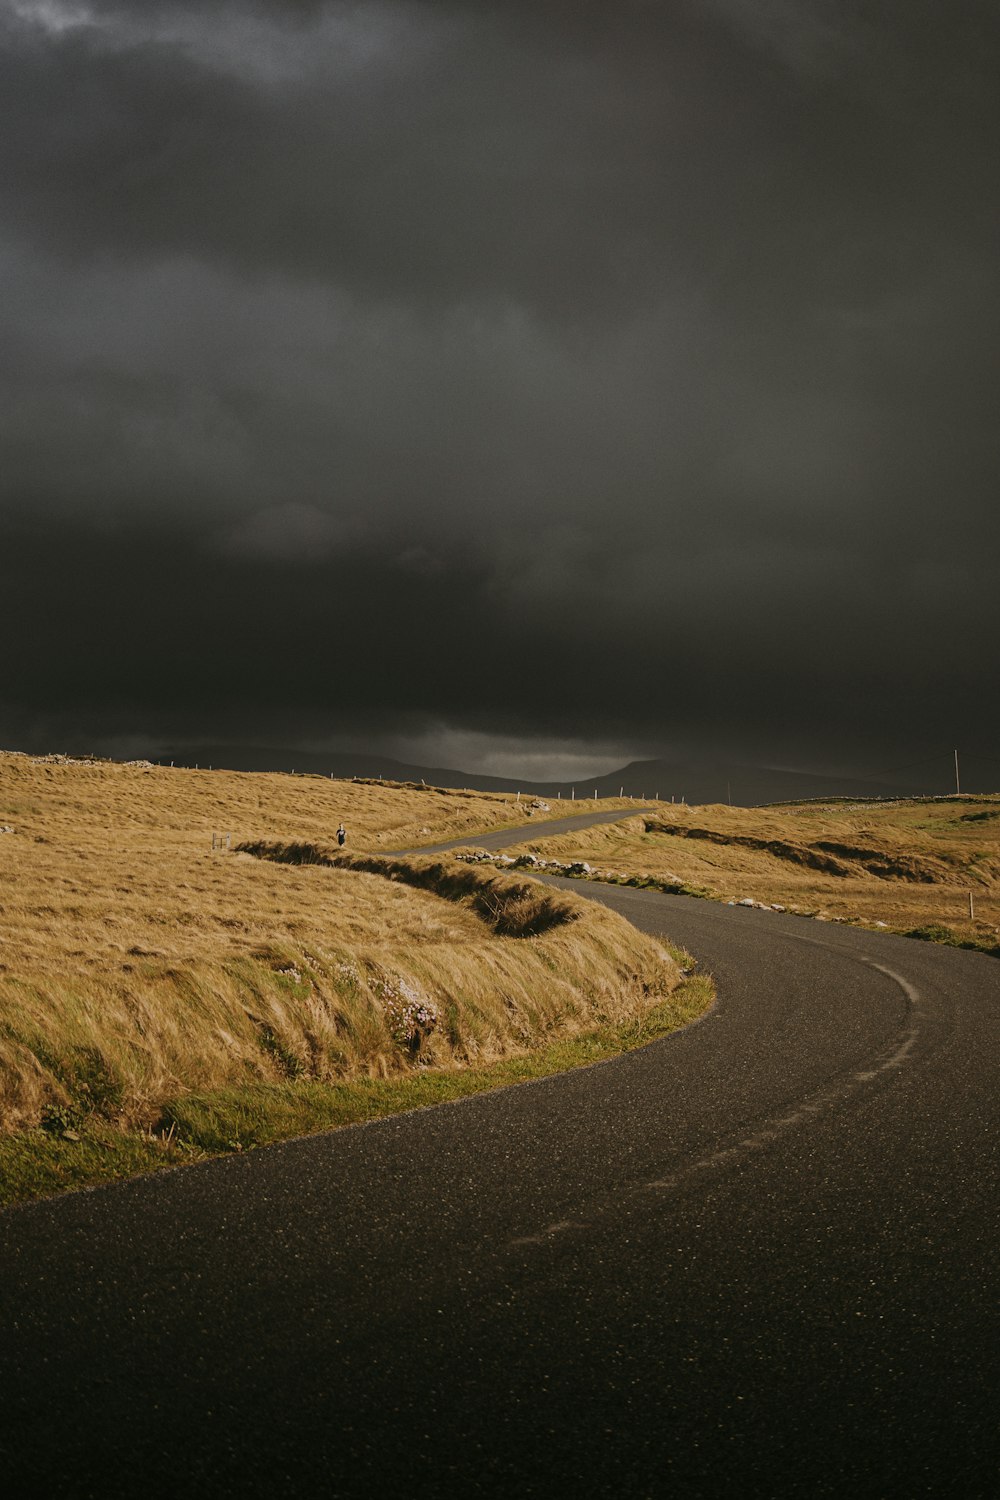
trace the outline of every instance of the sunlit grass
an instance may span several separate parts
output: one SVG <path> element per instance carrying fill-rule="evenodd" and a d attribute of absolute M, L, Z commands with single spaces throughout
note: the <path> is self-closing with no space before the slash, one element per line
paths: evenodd
<path fill-rule="evenodd" d="M 489 1067 L 604 1027 L 636 1025 L 674 990 L 678 967 L 663 947 L 604 908 L 518 877 L 500 876 L 432 857 L 389 860 L 358 849 L 404 842 L 407 831 L 437 838 L 465 830 L 475 816 L 488 827 L 511 817 L 510 801 L 459 793 L 300 778 L 38 761 L 22 756 L 0 756 L 0 819 L 14 830 L 0 835 L 0 1126 L 24 1133 L 38 1159 L 60 1161 L 60 1171 L 105 1150 L 108 1129 L 128 1135 L 136 1161 L 173 1160 L 184 1098 L 295 1098 L 299 1124 L 309 1100 L 355 1083 L 368 1092 L 436 1073 Z M 240 837 L 259 853 L 332 848 L 337 865 L 264 859 L 236 851 Z M 332 837 L 341 818 L 349 825 L 353 852 L 344 860 Z"/>
<path fill-rule="evenodd" d="M 331 1085 L 309 1080 L 249 1084 L 244 1087 L 180 1096 L 164 1108 L 159 1134 L 117 1130 L 103 1120 L 87 1120 L 72 1140 L 37 1129 L 0 1137 L 0 1204 L 7 1204 L 186 1164 L 211 1156 L 243 1151 L 288 1139 L 449 1102 L 597 1063 L 657 1040 L 702 1015 L 715 997 L 710 978 L 696 975 L 684 980 L 674 991 L 629 1020 L 592 1029 L 489 1064 L 451 1069 L 421 1069 L 391 1078 L 367 1078 Z"/>
<path fill-rule="evenodd" d="M 519 848 L 563 861 L 587 861 L 597 874 L 626 883 L 734 901 L 750 899 L 810 915 L 880 926 L 903 933 L 994 950 L 1000 937 L 1000 797 L 904 801 L 886 804 L 810 803 L 750 809 L 721 806 L 663 806 L 653 814 L 545 839 L 527 838 Z"/>

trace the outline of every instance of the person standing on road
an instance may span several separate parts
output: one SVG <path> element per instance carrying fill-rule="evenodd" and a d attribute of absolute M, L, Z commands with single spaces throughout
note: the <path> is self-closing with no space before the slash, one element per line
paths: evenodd
<path fill-rule="evenodd" d="M 338 846 L 343 847 L 346 840 L 346 830 L 342 822 L 337 831 Z"/>

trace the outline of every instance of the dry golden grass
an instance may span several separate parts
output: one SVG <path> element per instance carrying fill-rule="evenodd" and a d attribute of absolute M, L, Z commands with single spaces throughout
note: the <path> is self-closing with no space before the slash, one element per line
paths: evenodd
<path fill-rule="evenodd" d="M 332 840 L 341 820 L 347 825 L 351 846 L 363 849 L 404 847 L 524 821 L 532 805 L 527 798 L 518 803 L 508 794 L 453 791 L 365 781 L 334 781 L 323 777 L 241 773 L 67 760 L 62 757 L 37 758 L 0 752 L 0 824 L 12 824 L 21 835 L 63 839 L 84 837 L 140 845 L 150 834 L 193 852 L 210 845 L 212 832 L 232 832 L 235 841 L 250 837 L 320 838 Z M 624 805 L 605 801 L 601 807 Z"/>
<path fill-rule="evenodd" d="M 485 871 L 449 883 L 446 864 L 426 860 L 385 873 L 373 858 L 366 869 L 281 864 L 211 847 L 213 832 L 258 842 L 330 844 L 342 819 L 355 852 L 430 841 L 515 822 L 520 810 L 501 796 L 291 777 L 52 761 L 0 754 L 0 822 L 14 831 L 0 834 L 0 1120 L 7 1129 L 49 1116 L 70 1125 L 89 1110 L 125 1125 L 155 1124 L 167 1102 L 183 1094 L 282 1080 L 381 1077 L 422 1064 L 449 1066 L 498 1058 L 586 1028 L 637 1014 L 676 984 L 677 968 L 655 943 L 589 902 L 557 899 L 524 881 L 494 882 Z M 408 1004 L 428 1007 L 436 1019 L 408 1044 L 400 1015 Z"/>
<path fill-rule="evenodd" d="M 665 804 L 654 814 L 545 840 L 527 840 L 521 848 L 564 860 L 586 860 L 598 870 L 636 877 L 644 874 L 702 890 L 724 900 L 752 899 L 836 918 L 882 924 L 899 931 L 944 924 L 960 939 L 995 945 L 1000 921 L 1000 797 L 890 802 L 886 804 L 807 803 L 748 809 L 720 805 L 689 807 Z M 969 892 L 973 894 L 975 921 L 969 917 Z"/>

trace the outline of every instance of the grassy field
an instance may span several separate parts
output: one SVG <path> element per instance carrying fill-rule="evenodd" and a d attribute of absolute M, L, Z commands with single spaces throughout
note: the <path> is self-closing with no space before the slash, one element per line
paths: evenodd
<path fill-rule="evenodd" d="M 520 848 L 555 860 L 588 862 L 596 871 L 634 882 L 648 876 L 663 884 L 726 901 L 751 900 L 822 918 L 884 926 L 903 933 L 995 949 L 1000 941 L 1000 796 L 871 803 L 817 802 L 754 808 L 664 805 L 654 813 L 549 839 L 527 839 Z"/>
<path fill-rule="evenodd" d="M 624 1046 L 654 1012 L 660 1032 L 688 1018 L 696 991 L 675 995 L 680 975 L 675 957 L 607 910 L 525 880 L 430 857 L 388 860 L 379 851 L 521 822 L 527 809 L 502 796 L 304 777 L 182 770 L 0 754 L 0 865 L 0 1166 L 15 1197 L 182 1159 L 185 1152 L 226 1149 L 370 1114 L 413 1101 L 475 1086 L 468 1080 L 576 1045 L 589 1061 L 587 1038 L 617 1036 Z M 347 859 L 336 852 L 335 829 L 342 820 L 350 833 Z"/>

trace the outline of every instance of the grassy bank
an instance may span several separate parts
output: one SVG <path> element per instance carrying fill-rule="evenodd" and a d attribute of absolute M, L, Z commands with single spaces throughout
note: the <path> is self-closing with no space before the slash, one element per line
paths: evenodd
<path fill-rule="evenodd" d="M 0 1137 L 0 1204 L 5 1205 L 178 1166 L 287 1139 L 441 1104 L 600 1062 L 659 1039 L 701 1016 L 712 1003 L 715 991 L 707 975 L 685 978 L 674 991 L 631 1020 L 598 1027 L 492 1063 L 461 1068 L 416 1070 L 389 1078 L 366 1078 L 330 1085 L 308 1080 L 250 1084 L 238 1089 L 181 1095 L 166 1108 L 160 1133 L 122 1130 L 99 1118 L 89 1117 L 71 1139 L 38 1128 Z"/>
<path fill-rule="evenodd" d="M 752 809 L 715 806 L 659 808 L 658 813 L 545 839 L 528 838 L 516 849 L 567 863 L 590 864 L 592 877 L 729 901 L 750 901 L 817 918 L 872 926 L 923 939 L 1000 953 L 1000 798 L 972 797 L 873 804 L 807 803 Z"/>
<path fill-rule="evenodd" d="M 206 1131 L 184 1112 L 189 1100 L 266 1102 L 279 1134 L 334 1121 L 339 1089 L 361 1089 L 348 1108 L 365 1112 L 381 1088 L 430 1087 L 418 1078 L 485 1069 L 609 1028 L 630 1028 L 669 997 L 678 982 L 677 965 L 662 947 L 604 908 L 531 882 L 430 857 L 401 860 L 357 850 L 363 825 L 372 845 L 396 839 L 418 818 L 431 837 L 445 837 L 470 820 L 468 796 L 386 785 L 0 757 L 0 879 L 0 1130 L 22 1142 L 0 1138 L 17 1194 L 26 1189 L 9 1152 L 91 1176 L 140 1169 L 205 1149 Z M 354 852 L 346 856 L 324 840 L 342 819 L 350 825 Z M 248 1136 L 239 1122 L 213 1128 L 211 1150 Z M 209 833 L 223 830 L 234 836 L 213 848 Z"/>
<path fill-rule="evenodd" d="M 305 1079 L 328 1083 L 359 1076 L 384 1078 L 417 1066 L 452 1066 L 490 1061 L 602 1023 L 625 1021 L 674 988 L 677 968 L 660 946 L 605 909 L 525 880 L 430 860 L 416 860 L 403 883 L 404 862 L 354 856 L 370 868 L 325 868 L 318 863 L 281 865 L 239 854 L 216 858 L 212 893 L 199 894 L 188 925 L 168 909 L 157 948 L 139 942 L 102 949 L 104 923 L 88 905 L 68 923 L 72 941 L 84 943 L 86 969 L 59 968 L 57 934 L 67 935 L 50 914 L 49 943 L 0 979 L 0 1105 L 6 1126 L 70 1126 L 91 1113 L 130 1127 L 158 1128 L 167 1102 L 181 1094 Z"/>

